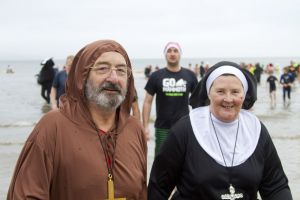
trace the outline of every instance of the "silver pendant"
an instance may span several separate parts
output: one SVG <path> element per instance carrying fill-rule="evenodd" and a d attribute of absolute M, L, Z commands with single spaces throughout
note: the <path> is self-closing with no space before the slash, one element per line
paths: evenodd
<path fill-rule="evenodd" d="M 234 200 L 243 198 L 243 193 L 235 193 L 235 189 L 232 185 L 231 183 L 229 187 L 229 193 L 231 194 L 222 194 L 221 197 L 222 200 Z"/>

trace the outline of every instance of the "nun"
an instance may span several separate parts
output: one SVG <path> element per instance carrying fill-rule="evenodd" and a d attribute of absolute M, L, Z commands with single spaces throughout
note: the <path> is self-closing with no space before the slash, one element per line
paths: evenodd
<path fill-rule="evenodd" d="M 169 199 L 174 189 L 172 199 L 179 199 L 224 200 L 256 200 L 259 194 L 262 199 L 275 200 L 292 200 L 290 188 L 279 157 L 267 129 L 261 121 L 248 110 L 254 105 L 257 98 L 257 91 L 256 82 L 252 74 L 235 63 L 224 61 L 218 63 L 211 67 L 203 78 L 198 84 L 190 98 L 190 104 L 193 109 L 190 114 L 182 118 L 171 128 L 167 138 L 155 159 L 151 171 L 148 189 L 148 200 Z"/>

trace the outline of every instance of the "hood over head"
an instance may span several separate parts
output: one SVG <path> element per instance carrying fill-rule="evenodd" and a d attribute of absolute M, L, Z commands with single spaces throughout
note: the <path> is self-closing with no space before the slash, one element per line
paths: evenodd
<path fill-rule="evenodd" d="M 192 94 L 190 98 L 190 105 L 194 108 L 205 106 L 209 105 L 209 101 L 207 89 L 207 81 L 212 72 L 221 67 L 225 66 L 229 66 L 234 67 L 241 71 L 244 76 L 246 79 L 244 84 L 243 85 L 247 84 L 248 88 L 246 93 L 245 95 L 245 99 L 243 103 L 242 108 L 247 110 L 251 108 L 254 104 L 257 99 L 257 85 L 256 81 L 254 77 L 248 70 L 241 68 L 238 64 L 231 62 L 226 61 L 222 61 L 209 68 L 206 74 L 205 75 L 197 85 Z M 230 72 L 227 73 L 231 74 Z"/>
<path fill-rule="evenodd" d="M 44 65 L 49 61 L 53 59 L 53 57 L 49 57 L 45 58 L 43 61 L 42 59 L 41 65 Z"/>
<path fill-rule="evenodd" d="M 93 66 L 98 57 L 99 57 L 105 52 L 113 51 L 121 54 L 125 58 L 127 66 L 132 69 L 128 55 L 124 48 L 118 43 L 112 40 L 100 40 L 89 44 L 82 48 L 76 55 L 73 61 L 68 77 L 66 84 L 66 93 L 62 96 L 60 106 L 62 113 L 76 123 L 81 123 L 87 120 L 92 124 L 92 119 L 87 106 L 87 100 L 85 96 L 85 86 L 91 66 Z M 129 116 L 131 107 L 134 97 L 134 83 L 133 74 L 128 78 L 127 87 L 127 93 L 125 99 L 117 110 L 117 115 L 119 119 L 119 125 L 125 121 Z"/>
<path fill-rule="evenodd" d="M 43 68 L 53 68 L 53 67 L 55 64 L 52 57 L 44 59 L 41 63 L 41 66 L 43 66 Z"/>

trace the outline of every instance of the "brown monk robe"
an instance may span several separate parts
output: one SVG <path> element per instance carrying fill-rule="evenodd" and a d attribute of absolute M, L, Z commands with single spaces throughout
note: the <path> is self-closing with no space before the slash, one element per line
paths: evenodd
<path fill-rule="evenodd" d="M 66 87 L 66 93 L 61 99 L 59 110 L 50 112 L 44 115 L 32 132 L 26 142 L 17 163 L 8 194 L 7 199 L 38 199 L 61 200 L 95 200 L 112 199 L 143 200 L 147 198 L 147 142 L 140 122 L 135 118 L 129 115 L 135 92 L 133 76 L 129 73 L 131 69 L 130 61 L 126 52 L 121 45 L 113 41 L 108 40 L 104 41 L 97 41 L 82 48 L 76 55 L 69 74 Z M 91 103 L 87 95 L 86 86 L 92 76 L 97 76 L 99 80 L 103 78 L 103 82 L 114 83 L 122 88 L 122 83 L 127 91 L 124 95 L 124 101 L 112 113 L 104 112 L 98 107 Z M 125 62 L 125 66 L 111 65 L 106 69 L 94 68 L 96 61 L 108 53 L 115 55 L 121 55 L 121 60 Z M 112 124 L 102 126 L 97 120 L 108 113 L 114 116 Z M 109 98 L 117 92 L 111 90 L 107 93 Z M 109 198 L 108 191 L 113 191 Z M 115 186 L 109 189 L 108 185 Z"/>

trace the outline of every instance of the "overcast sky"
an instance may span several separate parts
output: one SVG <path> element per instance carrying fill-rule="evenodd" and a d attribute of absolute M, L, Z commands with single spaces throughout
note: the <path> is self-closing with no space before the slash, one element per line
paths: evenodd
<path fill-rule="evenodd" d="M 183 51 L 183 56 L 188 58 L 223 57 L 272 57 L 277 56 L 292 57 L 300 56 L 300 1 L 296 0 L 152 0 L 146 1 L 138 0 L 12 0 L 0 0 L 0 60 L 15 59 L 39 59 L 50 56 L 57 58 L 64 58 L 68 55 L 77 53 L 80 48 L 93 41 L 101 39 L 114 39 L 123 45 L 131 58 L 163 58 L 162 52 L 165 45 L 168 41 L 176 41 L 181 44 Z"/>

